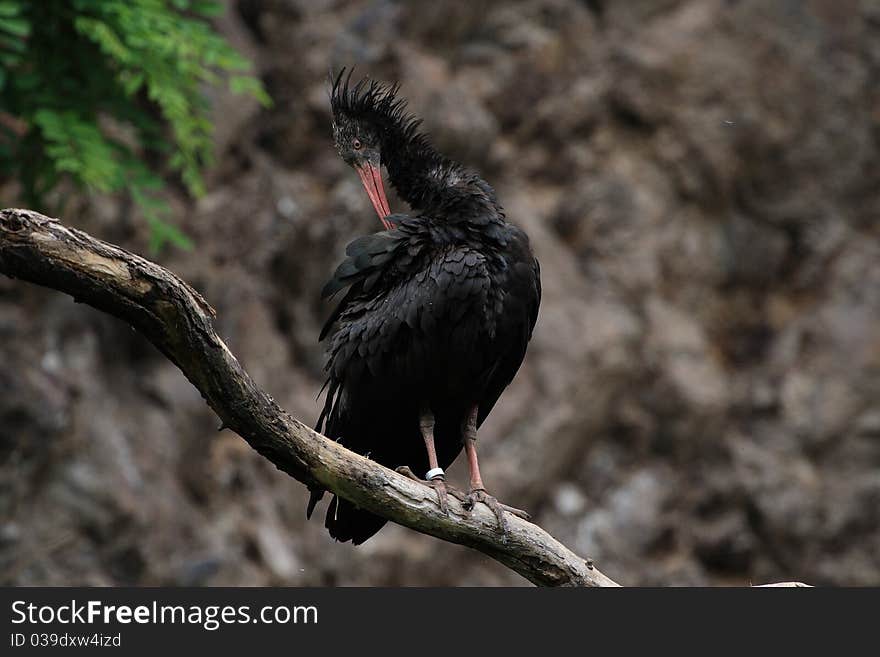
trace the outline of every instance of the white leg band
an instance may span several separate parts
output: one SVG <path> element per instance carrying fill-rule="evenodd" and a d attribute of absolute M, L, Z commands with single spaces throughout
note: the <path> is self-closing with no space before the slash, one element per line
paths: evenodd
<path fill-rule="evenodd" d="M 443 469 L 438 467 L 439 468 L 434 468 L 428 471 L 425 476 L 426 480 L 430 481 L 436 479 L 441 478 L 445 478 L 445 473 Z"/>

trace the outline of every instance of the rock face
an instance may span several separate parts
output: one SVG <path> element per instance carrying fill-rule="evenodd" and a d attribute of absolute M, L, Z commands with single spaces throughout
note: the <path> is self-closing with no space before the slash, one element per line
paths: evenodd
<path fill-rule="evenodd" d="M 195 204 L 173 196 L 181 223 L 199 246 L 191 253 L 164 253 L 159 259 L 199 289 L 218 311 L 218 331 L 258 382 L 292 413 L 313 422 L 323 357 L 315 337 L 329 309 L 317 295 L 350 238 L 380 228 L 355 175 L 338 160 L 330 141 L 325 79 L 328 68 L 353 63 L 381 80 L 398 80 L 441 149 L 480 170 L 498 191 L 510 219 L 528 230 L 542 264 L 545 300 L 526 363 L 481 432 L 485 480 L 500 499 L 530 510 L 541 525 L 625 585 L 732 584 L 799 578 L 815 584 L 880 584 L 880 12 L 871 0 L 682 0 L 426 3 L 239 0 L 222 27 L 254 56 L 277 104 L 265 112 L 234 97 L 216 98 L 220 166 L 210 174 L 210 193 Z M 60 295 L 2 278 L 0 285 L 0 580 L 4 584 L 104 584 L 473 585 L 522 584 L 522 580 L 480 555 L 392 526 L 360 548 L 332 543 L 320 521 L 305 522 L 306 490 L 265 462 L 231 432 L 216 433 L 216 420 L 181 374 L 126 326 Z M 125 204 L 82 198 L 64 216 L 69 223 L 136 251 L 147 252 L 144 228 Z"/>

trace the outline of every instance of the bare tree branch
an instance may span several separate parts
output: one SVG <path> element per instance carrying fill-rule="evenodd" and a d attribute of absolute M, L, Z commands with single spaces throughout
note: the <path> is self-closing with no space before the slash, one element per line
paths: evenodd
<path fill-rule="evenodd" d="M 285 411 L 253 381 L 212 328 L 213 310 L 193 288 L 164 268 L 113 245 L 95 239 L 78 230 L 66 228 L 56 220 L 28 210 L 0 210 L 0 273 L 70 294 L 76 299 L 124 320 L 146 337 L 184 373 L 226 425 L 279 468 L 305 485 L 324 487 L 368 510 L 409 528 L 481 551 L 536 584 L 550 586 L 616 586 L 615 582 L 597 570 L 591 561 L 577 556 L 538 526 L 508 514 L 509 533 L 500 533 L 494 514 L 481 504 L 469 513 L 451 496 L 448 516 L 441 511 L 434 491 L 351 451 L 317 433 Z"/>

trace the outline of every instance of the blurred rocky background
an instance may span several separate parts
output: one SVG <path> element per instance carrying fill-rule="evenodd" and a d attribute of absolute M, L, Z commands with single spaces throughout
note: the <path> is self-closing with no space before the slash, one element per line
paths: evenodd
<path fill-rule="evenodd" d="M 217 330 L 260 384 L 295 415 L 314 422 L 324 359 L 316 336 L 329 308 L 317 295 L 350 238 L 380 228 L 357 178 L 336 156 L 330 138 L 326 77 L 329 68 L 357 63 L 359 73 L 399 82 L 440 149 L 476 168 L 495 186 L 511 220 L 528 230 L 543 268 L 544 302 L 527 361 L 480 434 L 485 479 L 499 499 L 531 511 L 540 525 L 626 585 L 724 585 L 796 579 L 819 585 L 880 585 L 880 5 L 874 0 L 472 0 L 466 3 L 308 0 L 237 0 L 219 26 L 255 63 L 276 105 L 268 110 L 239 96 L 216 96 L 218 165 L 208 175 L 209 194 L 195 203 L 170 190 L 178 223 L 197 242 L 193 252 L 167 250 L 158 259 L 198 288 L 218 311 Z M 128 327 L 67 296 L 0 278 L 0 583 L 19 585 L 522 585 L 525 581 L 481 555 L 392 525 L 359 549 L 332 542 L 319 519 L 305 520 L 306 489 L 272 467 L 230 431 L 217 432 L 217 420 L 178 370 Z M 78 196 L 68 204 L 65 222 L 144 254 L 149 232 L 126 203 Z M 464 484 L 462 463 L 451 477 Z M 5 191 L 3 206 L 20 204 Z"/>

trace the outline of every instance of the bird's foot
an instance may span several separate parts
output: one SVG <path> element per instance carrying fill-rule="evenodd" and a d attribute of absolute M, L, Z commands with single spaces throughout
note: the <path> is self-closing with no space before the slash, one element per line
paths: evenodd
<path fill-rule="evenodd" d="M 516 516 L 527 520 L 531 517 L 527 512 L 501 503 L 493 496 L 489 495 L 484 488 L 475 488 L 470 491 L 466 497 L 464 504 L 465 510 L 472 511 L 477 502 L 483 502 L 495 515 L 499 525 L 505 535 L 508 533 L 508 524 L 504 514 L 506 512 Z"/>
<path fill-rule="evenodd" d="M 440 478 L 436 478 L 426 482 L 437 491 L 438 498 L 438 502 L 441 510 L 445 515 L 449 515 L 448 504 L 448 487 L 445 479 Z"/>
<path fill-rule="evenodd" d="M 444 478 L 439 477 L 431 480 L 424 480 L 419 477 L 407 466 L 401 466 L 396 468 L 396 472 L 405 476 L 410 479 L 434 488 L 437 493 L 439 506 L 444 514 L 448 515 L 448 496 L 451 494 L 464 504 L 466 499 L 465 494 L 447 483 Z"/>

